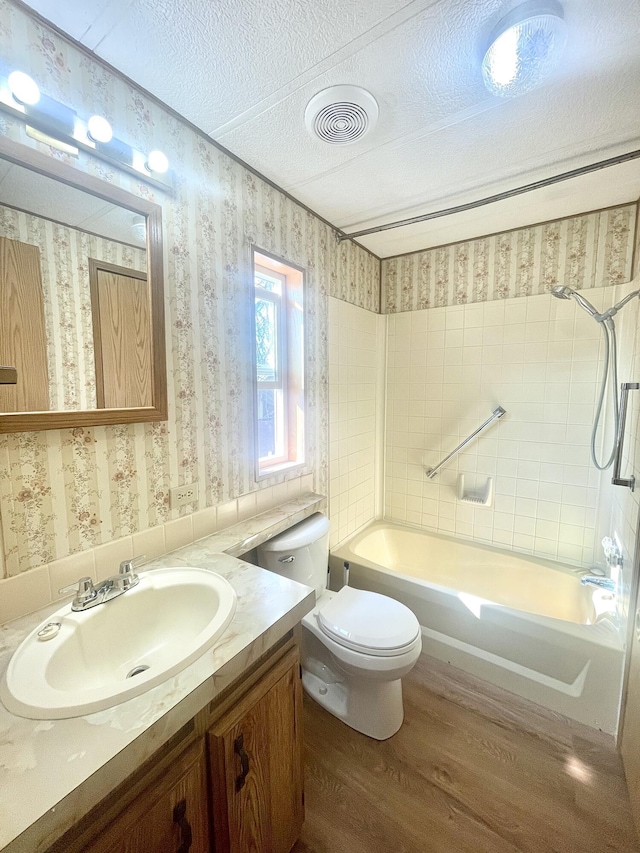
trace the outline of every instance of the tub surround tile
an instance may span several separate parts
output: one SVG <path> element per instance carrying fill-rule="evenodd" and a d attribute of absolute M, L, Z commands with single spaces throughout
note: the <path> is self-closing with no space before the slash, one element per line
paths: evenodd
<path fill-rule="evenodd" d="M 380 486 L 384 408 L 385 317 L 373 315 L 355 306 L 330 298 L 329 323 L 329 439 L 330 515 L 331 519 L 330 546 L 334 547 L 372 520 L 380 510 Z M 411 376 L 416 376 L 420 365 L 414 363 Z"/>
<path fill-rule="evenodd" d="M 387 315 L 388 340 L 384 517 L 443 533 L 459 532 L 478 540 L 590 567 L 603 561 L 599 541 L 612 527 L 602 511 L 597 519 L 594 510 L 612 500 L 610 487 L 592 466 L 589 447 L 593 410 L 599 385 L 603 353 L 600 328 L 572 302 L 553 299 L 547 292 L 497 303 L 470 304 Z M 490 508 L 476 507 L 468 517 L 453 511 L 458 473 L 474 478 L 494 477 L 494 504 Z M 508 415 L 451 461 L 433 482 L 425 479 L 424 468 L 438 462 L 481 423 L 499 402 Z M 635 300 L 619 316 L 621 376 L 633 376 L 632 365 L 623 363 L 632 351 L 638 308 Z M 633 284 L 590 288 L 589 297 L 602 310 L 633 290 Z M 332 485 L 339 472 L 329 471 Z M 502 327 L 491 325 L 501 319 Z"/>
<path fill-rule="evenodd" d="M 0 786 L 4 794 L 0 803 L 0 848 L 7 853 L 25 853 L 46 847 L 119 784 L 139 765 L 303 618 L 312 609 L 315 598 L 313 590 L 239 560 L 220 550 L 241 554 L 325 506 L 322 496 L 307 494 L 197 542 L 189 544 L 146 565 L 144 570 L 172 566 L 200 566 L 217 572 L 228 579 L 239 596 L 235 618 L 219 642 L 178 675 L 146 693 L 113 708 L 80 718 L 47 722 L 28 720 L 13 716 L 0 705 Z M 42 610 L 0 627 L 0 673 L 4 671 L 14 650 L 28 633 L 59 606 L 50 605 Z M 49 566 L 26 573 L 35 599 L 45 603 L 50 594 Z M 0 606 L 11 613 L 10 580 Z M 63 577 L 65 567 L 55 567 L 55 577 Z"/>

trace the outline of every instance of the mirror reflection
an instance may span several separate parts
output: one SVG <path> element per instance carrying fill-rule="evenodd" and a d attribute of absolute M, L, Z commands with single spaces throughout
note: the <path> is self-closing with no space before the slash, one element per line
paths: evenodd
<path fill-rule="evenodd" d="M 17 382 L 13 385 L 0 385 L 0 413 L 51 411 L 78 411 L 107 408 L 152 406 L 152 327 L 146 241 L 146 217 L 19 165 L 0 159 L 0 365 L 17 368 Z"/>

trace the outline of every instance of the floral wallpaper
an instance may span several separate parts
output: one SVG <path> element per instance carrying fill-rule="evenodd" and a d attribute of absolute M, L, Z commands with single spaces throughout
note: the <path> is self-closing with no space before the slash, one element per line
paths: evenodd
<path fill-rule="evenodd" d="M 114 241 L 14 209 L 0 205 L 0 236 L 37 246 L 40 251 L 40 256 L 49 377 L 49 392 L 50 408 L 54 410 L 85 409 L 96 407 L 96 392 L 92 318 L 88 259 L 92 258 L 132 269 L 146 271 L 146 250 Z"/>
<path fill-rule="evenodd" d="M 329 294 L 374 311 L 379 311 L 379 260 L 350 241 L 339 245 L 331 228 L 235 162 L 128 83 L 34 20 L 9 0 L 0 0 L 0 54 L 6 64 L 29 71 L 47 94 L 73 107 L 84 116 L 97 112 L 106 116 L 120 137 L 141 150 L 160 148 L 169 158 L 175 177 L 175 194 L 168 195 L 82 153 L 76 159 L 29 139 L 20 123 L 0 115 L 0 133 L 73 164 L 77 168 L 163 205 L 169 419 L 162 423 L 0 435 L 0 508 L 6 575 L 11 576 L 58 558 L 164 522 L 183 513 L 169 509 L 169 487 L 199 481 L 199 509 L 231 499 L 258 488 L 254 480 L 250 327 L 250 247 L 253 243 L 306 269 L 307 305 L 307 461 L 302 474 L 313 473 L 315 490 L 326 494 L 328 415 L 327 310 Z M 282 474 L 260 484 L 267 486 L 285 478 Z"/>
<path fill-rule="evenodd" d="M 579 290 L 623 283 L 630 280 L 637 211 L 637 204 L 618 207 L 393 258 L 382 260 L 383 314 L 540 294 L 560 283 Z"/>

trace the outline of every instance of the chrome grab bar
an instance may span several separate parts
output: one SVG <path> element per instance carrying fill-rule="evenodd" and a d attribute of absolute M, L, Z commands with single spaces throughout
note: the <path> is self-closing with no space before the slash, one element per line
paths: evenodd
<path fill-rule="evenodd" d="M 439 470 L 451 459 L 456 455 L 480 433 L 491 424 L 494 420 L 502 418 L 506 414 L 506 410 L 499 405 L 492 413 L 490 417 L 462 442 L 435 467 L 426 469 L 426 476 L 430 479 L 436 476 Z"/>
<path fill-rule="evenodd" d="M 620 473 L 622 462 L 622 457 L 627 410 L 628 398 L 628 394 L 630 390 L 640 390 L 640 383 L 636 382 L 628 383 L 621 383 L 621 388 L 619 410 L 619 423 L 616 437 L 616 441 L 613 474 L 611 481 L 613 485 L 629 487 L 634 492 L 635 482 L 635 477 L 621 478 Z"/>

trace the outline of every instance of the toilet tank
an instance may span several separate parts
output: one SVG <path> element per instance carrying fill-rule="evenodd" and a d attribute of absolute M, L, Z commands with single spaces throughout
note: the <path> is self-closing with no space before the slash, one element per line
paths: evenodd
<path fill-rule="evenodd" d="M 319 596 L 326 588 L 328 559 L 329 519 L 321 513 L 317 513 L 269 540 L 258 547 L 258 565 L 295 581 L 314 587 Z"/>

